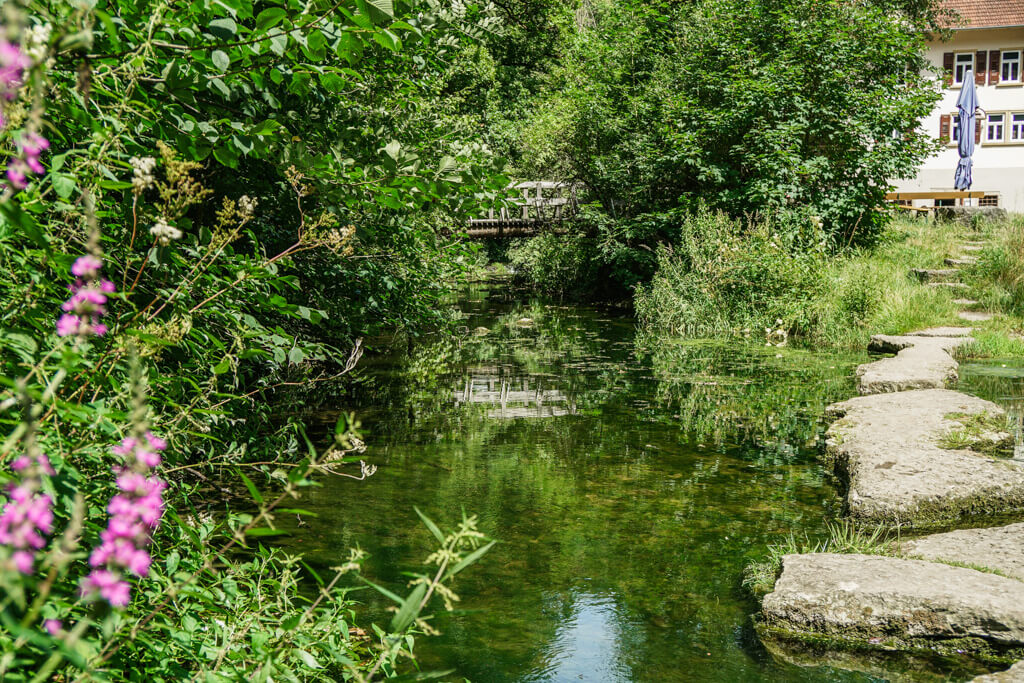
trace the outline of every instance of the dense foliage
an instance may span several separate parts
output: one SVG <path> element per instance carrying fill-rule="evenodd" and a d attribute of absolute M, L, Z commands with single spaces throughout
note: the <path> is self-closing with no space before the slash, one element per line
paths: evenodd
<path fill-rule="evenodd" d="M 917 125 L 938 97 L 923 51 L 927 32 L 937 21 L 930 2 L 886 3 L 803 0 L 587 1 L 548 15 L 550 25 L 558 30 L 557 59 L 532 76 L 543 83 L 527 119 L 494 124 L 498 132 L 511 126 L 516 132 L 509 154 L 521 175 L 575 180 L 587 187 L 603 218 L 592 216 L 582 227 L 599 238 L 601 271 L 627 288 L 650 277 L 655 267 L 653 245 L 678 241 L 682 217 L 705 205 L 737 217 L 755 213 L 772 219 L 786 213 L 819 217 L 832 247 L 871 242 L 886 218 L 877 212 L 890 179 L 913 173 L 934 144 Z"/>
<path fill-rule="evenodd" d="M 1 521 L 0 677 L 10 680 L 85 677 L 137 680 L 315 678 L 367 680 L 396 673 L 435 595 L 450 601 L 450 580 L 489 548 L 469 517 L 446 534 L 425 517 L 429 573 L 415 575 L 407 596 L 386 592 L 400 608 L 388 626 L 351 630 L 349 591 L 360 568 L 358 552 L 331 577 L 310 576 L 293 560 L 254 542 L 277 533 L 274 514 L 303 514 L 291 501 L 320 476 L 372 477 L 373 466 L 360 464 L 361 441 L 345 419 L 333 437 L 313 445 L 297 420 L 297 405 L 312 387 L 352 370 L 365 335 L 417 329 L 445 318 L 439 300 L 471 250 L 448 236 L 454 223 L 504 190 L 501 162 L 473 139 L 474 122 L 443 98 L 459 56 L 500 24 L 488 6 L 445 6 L 433 0 L 154 2 L 116 0 L 81 3 L 5 3 L 0 49 L 4 151 L 11 157 L 0 206 L 0 255 L 6 275 L 0 292 L 2 408 L 7 431 L 1 475 L 9 490 Z"/>

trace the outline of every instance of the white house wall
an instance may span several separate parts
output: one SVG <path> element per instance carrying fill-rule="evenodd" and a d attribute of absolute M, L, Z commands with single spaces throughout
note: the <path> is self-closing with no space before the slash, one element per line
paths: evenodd
<path fill-rule="evenodd" d="M 987 129 L 983 120 L 982 141 L 978 143 L 974 157 L 972 190 L 981 191 L 999 196 L 999 206 L 1013 212 L 1024 212 L 1024 142 L 993 144 L 986 144 L 985 140 Z M 967 29 L 957 31 L 950 42 L 932 44 L 927 55 L 930 62 L 941 70 L 945 53 L 1020 49 L 1024 58 L 1024 26 L 1006 29 Z M 959 159 L 956 144 L 950 144 L 922 165 L 915 179 L 893 180 L 896 191 L 953 191 L 953 177 Z M 980 105 L 986 112 L 1024 112 L 1024 87 L 1019 80 L 1014 85 L 1004 84 L 988 85 L 986 77 L 986 85 L 977 87 Z M 938 138 L 940 129 L 940 116 L 955 113 L 960 86 L 955 85 L 942 90 L 942 98 L 932 113 L 923 123 L 924 130 L 933 137 Z M 931 200 L 913 202 L 918 206 L 931 205 Z M 1005 121 L 1005 137 L 1009 138 L 1009 121 Z M 1020 68 L 1024 71 L 1024 59 Z"/>

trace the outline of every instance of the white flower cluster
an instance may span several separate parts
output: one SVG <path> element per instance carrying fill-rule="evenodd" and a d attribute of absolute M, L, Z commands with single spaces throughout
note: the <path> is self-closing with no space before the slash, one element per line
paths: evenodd
<path fill-rule="evenodd" d="M 183 234 L 180 230 L 173 226 L 169 225 L 163 217 L 160 217 L 153 226 L 149 230 L 150 234 L 155 237 L 160 245 L 165 246 L 169 245 L 172 241 L 180 239 Z"/>
<path fill-rule="evenodd" d="M 47 58 L 49 53 L 49 43 L 52 32 L 52 26 L 48 23 L 44 24 L 37 24 L 27 29 L 23 43 L 25 54 L 36 64 L 44 62 Z"/>
<path fill-rule="evenodd" d="M 254 214 L 258 204 L 257 200 L 246 195 L 242 195 L 238 201 L 238 209 L 243 221 L 246 221 L 252 218 Z"/>
<path fill-rule="evenodd" d="M 131 157 L 130 162 L 133 169 L 133 176 L 132 183 L 134 192 L 138 194 L 151 187 L 154 183 L 153 171 L 156 164 L 156 159 L 152 157 Z"/>

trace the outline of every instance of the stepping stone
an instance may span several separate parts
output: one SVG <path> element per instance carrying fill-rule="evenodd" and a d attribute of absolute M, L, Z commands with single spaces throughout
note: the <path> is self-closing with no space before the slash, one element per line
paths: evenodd
<path fill-rule="evenodd" d="M 1008 670 L 981 676 L 972 679 L 971 683 L 1024 683 L 1024 661 L 1020 661 L 1015 664 Z"/>
<path fill-rule="evenodd" d="M 962 311 L 958 313 L 958 317 L 964 320 L 974 322 L 982 322 L 991 320 L 994 318 L 994 314 L 985 312 L 973 311 Z"/>
<path fill-rule="evenodd" d="M 936 327 L 908 333 L 907 332 L 906 337 L 937 337 L 958 338 L 969 337 L 974 328 L 969 327 Z M 889 337 L 885 335 L 876 335 L 872 337 L 872 343 L 874 343 L 875 337 L 891 339 L 895 339 L 895 337 Z M 879 342 L 880 345 L 885 342 Z"/>
<path fill-rule="evenodd" d="M 896 356 L 861 365 L 857 368 L 858 392 L 863 395 L 906 391 L 918 389 L 941 389 L 958 379 L 958 364 L 952 357 L 950 352 L 959 345 L 973 340 L 964 333 L 969 333 L 971 328 L 934 328 L 920 331 L 917 336 L 901 336 L 873 335 L 868 347 L 869 351 L 884 353 L 896 353 Z M 933 336 L 939 333 L 949 333 L 942 336 Z"/>
<path fill-rule="evenodd" d="M 955 282 L 930 282 L 926 285 L 930 287 L 943 288 L 953 289 L 960 290 L 965 290 L 969 288 L 967 284 Z"/>
<path fill-rule="evenodd" d="M 985 248 L 981 245 L 966 244 L 961 247 L 961 250 L 965 252 L 980 252 Z"/>
<path fill-rule="evenodd" d="M 959 530 L 902 542 L 899 554 L 908 557 L 915 557 L 931 561 L 953 562 L 998 570 L 1008 577 L 1024 581 L 1024 522 L 1001 527 Z"/>
<path fill-rule="evenodd" d="M 980 302 L 976 300 L 963 298 L 953 299 L 952 303 L 962 306 L 974 306 L 979 305 Z"/>
<path fill-rule="evenodd" d="M 1024 582 L 976 570 L 923 561 L 870 555 L 810 553 L 782 557 L 782 571 L 772 591 L 762 599 L 763 634 L 784 636 L 817 636 L 813 641 L 832 640 L 838 646 L 853 645 L 882 650 L 924 648 L 946 654 L 970 649 L 988 654 L 1011 651 L 1024 645 Z"/>
<path fill-rule="evenodd" d="M 968 266 L 976 264 L 979 260 L 975 257 L 962 257 L 960 258 L 946 258 L 944 262 L 947 265 L 957 267 Z"/>
<path fill-rule="evenodd" d="M 964 417 L 977 415 L 1004 420 L 1005 412 L 994 403 L 954 391 L 933 389 L 856 397 L 829 407 L 826 414 L 839 419 L 828 428 L 824 458 L 846 484 L 845 512 L 858 524 L 925 528 L 960 523 L 967 517 L 1024 511 L 1024 466 L 1011 459 L 984 455 L 981 451 L 1013 444 L 1013 436 L 1008 433 L 980 433 L 973 448 L 946 449 L 939 444 L 944 436 L 954 431 L 964 431 Z"/>
<path fill-rule="evenodd" d="M 954 269 L 911 269 L 910 273 L 922 282 L 936 282 L 945 279 L 955 279 L 957 275 L 958 271 Z"/>

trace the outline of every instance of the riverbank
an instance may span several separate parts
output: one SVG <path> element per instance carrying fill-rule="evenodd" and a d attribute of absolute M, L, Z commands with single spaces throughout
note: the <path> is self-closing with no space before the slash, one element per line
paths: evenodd
<path fill-rule="evenodd" d="M 828 414 L 838 420 L 829 428 L 825 460 L 845 484 L 844 515 L 858 525 L 877 525 L 878 531 L 850 555 L 775 551 L 773 560 L 750 571 L 750 583 L 764 592 L 758 628 L 764 638 L 795 642 L 816 642 L 819 648 L 872 652 L 889 651 L 968 654 L 995 668 L 1024 656 L 1024 585 L 1017 565 L 1024 564 L 1024 546 L 1015 534 L 1021 526 L 982 528 L 994 515 L 1024 517 L 1024 462 L 1015 459 L 1014 428 L 996 404 L 943 388 L 957 379 L 957 363 L 951 355 L 961 348 L 985 348 L 972 339 L 974 329 L 945 327 L 897 337 L 873 336 L 875 349 L 897 354 L 857 368 L 859 397 L 830 406 Z M 971 285 L 959 282 L 960 268 L 973 269 L 966 278 L 978 284 L 978 272 L 996 259 L 945 257 L 952 269 L 911 271 L 924 285 L 940 291 L 968 289 Z M 969 528 L 902 544 L 899 533 L 937 527 Z M 972 307 L 957 317 L 982 324 L 994 321 L 998 314 L 976 312 L 977 299 L 960 299 L 956 304 Z M 993 302 L 1014 299 L 996 296 L 997 277 L 986 291 L 973 290 Z M 958 246 L 991 255 L 983 241 Z M 882 529 L 895 530 L 896 542 L 881 537 Z M 1012 224 L 1001 234 L 1014 233 Z"/>
<path fill-rule="evenodd" d="M 636 291 L 636 310 L 645 332 L 656 337 L 701 337 L 709 334 L 739 336 L 781 330 L 791 340 L 821 348 L 864 349 L 875 334 L 896 335 L 927 328 L 963 326 L 965 312 L 971 317 L 973 342 L 956 351 L 959 357 L 1024 356 L 1024 217 L 971 225 L 902 218 L 892 221 L 874 246 L 835 254 L 809 235 L 781 234 L 768 223 L 740 224 L 720 216 L 700 219 L 708 230 L 704 241 L 659 254 L 659 269 L 651 284 Z M 918 272 L 953 271 L 951 277 L 922 285 Z M 954 269 L 945 262 L 954 258 L 961 263 Z"/>

